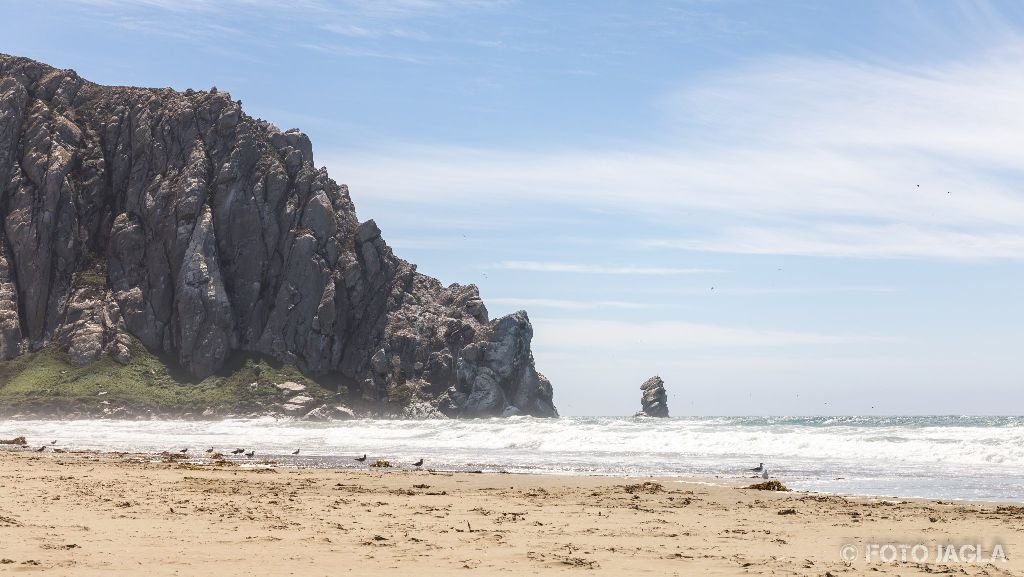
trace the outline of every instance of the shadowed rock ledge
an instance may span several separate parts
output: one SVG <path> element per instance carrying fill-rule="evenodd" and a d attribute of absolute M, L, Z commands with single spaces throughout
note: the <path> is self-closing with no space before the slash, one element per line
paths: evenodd
<path fill-rule="evenodd" d="M 475 285 L 443 285 L 393 254 L 373 220 L 359 222 L 346 186 L 336 184 L 323 168 L 314 167 L 311 141 L 298 130 L 281 131 L 267 122 L 248 116 L 226 92 L 100 86 L 81 79 L 73 70 L 58 70 L 28 59 L 0 56 L 0 362 L 54 348 L 71 367 L 87 366 L 107 357 L 127 366 L 139 349 L 162 358 L 187 381 L 198 382 L 225 369 L 235 355 L 256 355 L 294 366 L 312 379 L 325 379 L 365 402 L 386 402 L 398 396 L 415 411 L 453 416 L 529 415 L 556 416 L 550 382 L 535 370 L 531 349 L 532 327 L 525 311 L 491 321 Z"/>

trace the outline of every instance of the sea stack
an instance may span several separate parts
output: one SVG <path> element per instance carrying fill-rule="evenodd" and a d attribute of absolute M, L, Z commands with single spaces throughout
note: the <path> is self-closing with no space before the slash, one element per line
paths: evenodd
<path fill-rule="evenodd" d="M 636 416 L 659 417 L 659 418 L 668 417 L 667 399 L 667 395 L 663 380 L 658 376 L 653 376 L 647 380 L 641 385 L 642 395 L 641 399 L 642 409 Z"/>

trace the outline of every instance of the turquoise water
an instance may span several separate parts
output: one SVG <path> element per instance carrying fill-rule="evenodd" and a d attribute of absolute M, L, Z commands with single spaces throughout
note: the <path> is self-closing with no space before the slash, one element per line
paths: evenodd
<path fill-rule="evenodd" d="M 188 446 L 197 455 L 205 449 L 255 448 L 259 457 L 273 458 L 284 464 L 311 467 L 354 467 L 352 456 L 366 453 L 402 464 L 425 458 L 429 467 L 446 469 L 597 475 L 720 477 L 734 480 L 751 474 L 746 470 L 764 461 L 771 475 L 794 488 L 848 494 L 1006 501 L 1024 501 L 1024 417 L 930 417 L 729 417 L 650 419 L 623 417 L 577 417 L 557 419 L 512 418 L 508 419 L 398 421 L 363 420 L 329 423 L 310 423 L 270 418 L 216 421 L 0 421 L 0 438 L 26 434 L 32 444 L 58 439 L 58 446 L 81 449 L 144 451 L 176 450 Z M 300 447 L 299 457 L 289 454 Z"/>

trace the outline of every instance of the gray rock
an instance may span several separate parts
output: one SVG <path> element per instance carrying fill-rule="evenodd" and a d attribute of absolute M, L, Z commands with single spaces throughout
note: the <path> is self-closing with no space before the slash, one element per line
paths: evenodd
<path fill-rule="evenodd" d="M 312 421 L 324 421 L 331 420 L 335 414 L 328 405 L 324 404 L 310 411 L 303 416 L 303 420 Z"/>
<path fill-rule="evenodd" d="M 400 415 L 403 419 L 447 419 L 446 415 L 430 404 L 425 402 L 414 402 L 404 407 Z"/>
<path fill-rule="evenodd" d="M 463 347 L 457 363 L 458 386 L 448 394 L 448 399 L 458 416 L 501 416 L 510 407 L 514 407 L 518 413 L 536 416 L 558 416 L 552 401 L 553 392 L 549 381 L 535 369 L 530 345 L 533 333 L 526 311 L 520 311 L 491 323 L 478 340 Z"/>
<path fill-rule="evenodd" d="M 289 403 L 281 404 L 280 408 L 281 412 L 287 415 L 304 415 L 309 410 L 308 407 L 303 404 L 293 403 Z"/>
<path fill-rule="evenodd" d="M 658 376 L 653 376 L 641 385 L 642 395 L 641 400 L 642 410 L 635 415 L 637 416 L 659 417 L 660 418 L 669 416 L 667 404 L 667 393 L 662 379 Z"/>
<path fill-rule="evenodd" d="M 302 395 L 298 395 L 289 399 L 288 403 L 291 404 L 302 406 L 308 405 L 314 401 L 314 399 L 308 396 Z"/>
<path fill-rule="evenodd" d="M 348 419 L 353 419 L 357 417 L 353 410 L 345 406 L 335 406 L 333 413 L 333 418 L 341 420 Z"/>
<path fill-rule="evenodd" d="M 258 355 L 296 366 L 307 375 L 349 381 L 360 398 L 385 403 L 396 387 L 414 388 L 415 398 L 450 416 L 500 416 L 514 407 L 522 414 L 557 417 L 550 383 L 536 371 L 531 350 L 532 328 L 525 311 L 492 321 L 475 285 L 443 285 L 393 254 L 374 220 L 358 221 L 348 190 L 315 166 L 310 138 L 296 129 L 285 131 L 247 115 L 228 93 L 101 86 L 29 59 L 0 55 L 0 361 L 56 343 L 75 364 L 88 364 L 106 355 L 128 363 L 135 338 L 152 352 L 174 359 L 194 381 L 218 372 L 233 355 Z"/>
<path fill-rule="evenodd" d="M 285 394 L 290 395 L 296 394 L 306 390 L 306 386 L 302 384 L 291 381 L 287 381 L 275 384 L 274 386 Z"/>

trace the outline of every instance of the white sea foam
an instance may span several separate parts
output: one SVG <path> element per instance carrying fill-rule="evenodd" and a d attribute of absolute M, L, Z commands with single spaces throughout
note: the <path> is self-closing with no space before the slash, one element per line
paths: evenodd
<path fill-rule="evenodd" d="M 207 447 L 222 449 L 244 447 L 298 466 L 356 466 L 350 457 L 365 453 L 407 463 L 423 457 L 435 468 L 499 470 L 539 473 L 738 477 L 749 467 L 763 461 L 775 475 L 797 488 L 865 494 L 1006 500 L 1024 500 L 1024 418 L 943 417 L 687 418 L 660 419 L 594 418 L 401 421 L 360 420 L 331 423 L 313 423 L 270 419 L 210 421 L 0 421 L 0 437 L 24 435 L 41 444 L 57 438 L 59 446 L 79 449 L 157 451 L 189 447 L 197 454 Z M 299 458 L 289 456 L 295 448 L 303 449 Z"/>

